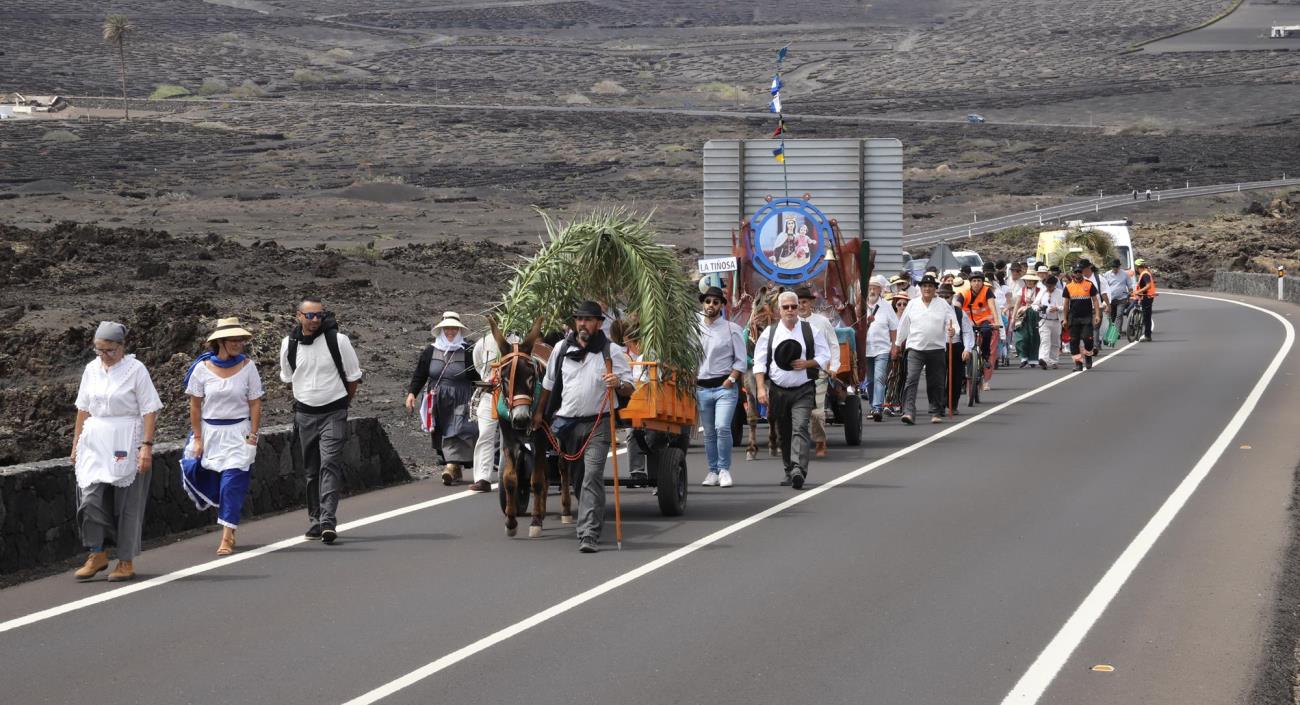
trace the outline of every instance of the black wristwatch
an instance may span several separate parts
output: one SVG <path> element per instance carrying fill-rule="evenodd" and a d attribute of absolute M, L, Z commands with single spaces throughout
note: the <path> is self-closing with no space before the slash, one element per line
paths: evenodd
<path fill-rule="evenodd" d="M 153 446 L 156 442 L 152 440 L 143 440 L 145 441 L 141 441 L 141 445 L 149 446 Z"/>

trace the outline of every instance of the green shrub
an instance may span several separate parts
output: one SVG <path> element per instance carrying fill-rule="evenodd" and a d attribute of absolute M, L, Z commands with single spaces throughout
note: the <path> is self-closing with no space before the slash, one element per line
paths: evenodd
<path fill-rule="evenodd" d="M 201 96 L 217 95 L 229 92 L 229 87 L 225 80 L 217 78 L 205 78 L 197 92 Z"/>
<path fill-rule="evenodd" d="M 266 91 L 250 79 L 246 79 L 241 84 L 230 91 L 231 95 L 238 98 L 258 98 L 266 96 Z"/>
<path fill-rule="evenodd" d="M 159 84 L 149 97 L 149 100 L 164 100 L 189 96 L 192 95 L 190 91 L 182 86 L 169 84 Z"/>
<path fill-rule="evenodd" d="M 303 68 L 293 70 L 292 79 L 294 82 L 306 85 L 324 83 L 326 79 L 325 75 L 315 70 Z"/>

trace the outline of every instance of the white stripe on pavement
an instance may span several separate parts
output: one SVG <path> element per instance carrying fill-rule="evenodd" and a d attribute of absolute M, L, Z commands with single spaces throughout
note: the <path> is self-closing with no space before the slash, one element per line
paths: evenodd
<path fill-rule="evenodd" d="M 0 623 L 0 634 L 5 632 L 132 594 L 265 555 L 306 542 L 304 537 L 296 536 L 257 548 L 239 552 L 229 556 L 199 564 L 116 589 L 63 604 Z M 478 494 L 469 490 L 393 509 L 339 525 L 337 529 L 342 533 L 383 521 L 444 504 Z M 626 453 L 625 447 L 616 451 L 621 454 Z M 492 487 L 495 491 L 500 483 L 493 483 Z"/>
<path fill-rule="evenodd" d="M 630 571 L 626 572 L 514 624 L 510 625 L 409 673 L 348 701 L 343 705 L 370 705 L 413 685 L 496 645 L 668 565 L 742 530 L 818 496 L 823 493 L 901 458 L 1040 393 L 1087 372 L 1071 372 L 956 424 L 886 456 L 710 534 Z M 1131 343 L 1094 362 L 1094 367 L 1132 348 L 1136 343 Z"/>
<path fill-rule="evenodd" d="M 1291 323 L 1277 313 L 1252 304 L 1210 296 L 1166 292 L 1173 295 L 1227 302 L 1266 313 L 1281 322 L 1285 331 L 1284 342 L 1243 403 L 1210 447 L 1108 570 L 1003 700 L 1003 705 L 1030 705 L 1036 703 L 1119 591 L 1217 462 L 1250 415 L 1292 348 L 1295 338 L 1295 330 Z"/>

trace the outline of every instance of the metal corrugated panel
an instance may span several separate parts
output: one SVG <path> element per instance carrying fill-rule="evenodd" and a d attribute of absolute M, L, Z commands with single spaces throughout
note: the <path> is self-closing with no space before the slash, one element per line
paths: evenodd
<path fill-rule="evenodd" d="M 733 230 L 738 231 L 742 219 L 750 216 L 764 204 L 767 197 L 811 195 L 811 202 L 836 221 L 845 237 L 861 237 L 864 222 L 867 236 L 878 251 L 876 270 L 893 274 L 902 267 L 902 146 L 898 139 L 814 139 L 785 141 L 786 169 L 776 162 L 771 153 L 779 143 L 774 140 L 710 140 L 704 147 L 703 249 L 706 256 L 730 255 Z M 744 203 L 740 199 L 741 153 L 743 147 Z"/>

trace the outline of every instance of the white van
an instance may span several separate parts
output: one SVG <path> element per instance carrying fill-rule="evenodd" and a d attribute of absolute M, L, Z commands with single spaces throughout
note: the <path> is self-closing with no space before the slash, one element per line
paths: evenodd
<path fill-rule="evenodd" d="M 1112 221 L 1087 222 L 1081 221 L 1067 221 L 1066 226 L 1071 229 L 1096 230 L 1106 233 L 1112 240 L 1121 263 L 1121 269 L 1133 271 L 1133 262 L 1136 257 L 1131 241 L 1129 227 L 1131 221 L 1125 220 Z M 1098 262 L 1098 268 L 1104 271 L 1110 269 L 1110 262 Z"/>

